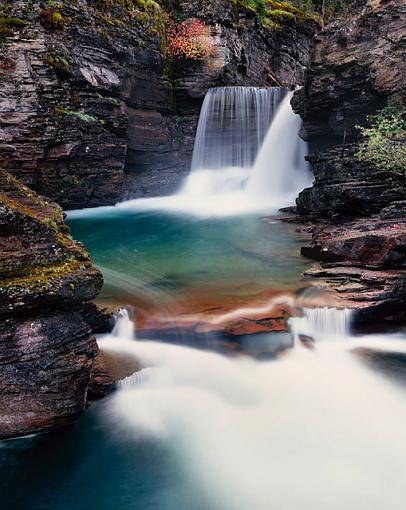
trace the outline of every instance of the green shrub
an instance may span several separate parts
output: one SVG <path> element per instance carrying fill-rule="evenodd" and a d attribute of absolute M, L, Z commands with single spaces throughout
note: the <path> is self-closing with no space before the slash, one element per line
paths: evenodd
<path fill-rule="evenodd" d="M 65 109 L 66 108 L 56 107 L 55 109 L 55 113 L 57 116 L 61 116 L 66 115 L 73 116 L 84 122 L 89 123 L 94 123 L 98 122 L 98 120 L 95 116 L 78 111 Z"/>
<path fill-rule="evenodd" d="M 55 69 L 55 70 L 60 72 L 63 73 L 69 73 L 70 69 L 70 65 L 69 63 L 64 57 L 48 53 L 44 58 L 44 62 Z"/>
<path fill-rule="evenodd" d="M 53 7 L 44 9 L 40 12 L 40 17 L 41 23 L 45 29 L 54 31 L 59 30 L 63 30 L 65 25 L 65 21 L 61 13 Z"/>
<path fill-rule="evenodd" d="M 232 4 L 237 12 L 241 8 L 254 12 L 260 20 L 263 27 L 278 30 L 282 29 L 287 25 L 296 22 L 301 23 L 307 20 L 312 19 L 320 22 L 320 18 L 315 12 L 304 10 L 301 6 L 300 0 L 296 2 L 297 6 L 285 1 L 269 0 L 231 0 Z"/>
<path fill-rule="evenodd" d="M 158 2 L 154 0 L 98 0 L 97 4 L 97 8 L 108 16 L 117 18 L 126 15 L 136 19 L 139 22 L 144 25 L 150 22 L 157 24 L 161 23 L 163 15 L 163 10 Z"/>
<path fill-rule="evenodd" d="M 272 10 L 266 10 L 266 17 L 278 24 L 282 24 L 286 22 L 292 21 L 295 22 L 296 20 L 296 16 L 291 12 L 286 11 L 281 9 L 274 9 Z"/>
<path fill-rule="evenodd" d="M 11 27 L 15 27 L 18 28 L 22 27 L 26 25 L 26 21 L 20 18 L 14 17 L 0 17 L 0 24 Z"/>
<path fill-rule="evenodd" d="M 366 127 L 357 126 L 363 136 L 357 156 L 359 160 L 368 162 L 380 170 L 391 172 L 391 182 L 398 186 L 406 186 L 406 106 L 391 104 L 386 107 L 374 115 L 368 117 L 367 120 L 370 126 Z"/>
<path fill-rule="evenodd" d="M 0 14 L 0 43 L 4 41 L 8 37 L 13 35 L 15 30 L 22 28 L 26 25 L 25 21 L 19 18 L 15 17 L 1 16 Z"/>

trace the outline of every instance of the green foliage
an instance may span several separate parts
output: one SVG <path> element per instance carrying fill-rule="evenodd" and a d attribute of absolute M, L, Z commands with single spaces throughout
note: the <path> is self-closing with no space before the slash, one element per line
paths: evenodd
<path fill-rule="evenodd" d="M 281 24 L 291 21 L 295 22 L 296 20 L 296 16 L 292 13 L 291 12 L 280 9 L 275 9 L 271 10 L 267 10 L 266 13 L 266 17 L 270 19 L 276 23 Z"/>
<path fill-rule="evenodd" d="M 320 17 L 312 10 L 308 11 L 301 7 L 301 2 L 296 2 L 300 7 L 295 6 L 291 3 L 285 1 L 269 0 L 231 0 L 233 5 L 237 12 L 242 8 L 255 13 L 261 21 L 262 26 L 266 28 L 279 30 L 292 23 L 302 23 L 310 18 L 320 22 Z"/>
<path fill-rule="evenodd" d="M 66 179 L 66 180 L 70 186 L 77 188 L 81 188 L 85 186 L 85 185 L 84 181 L 77 176 L 75 175 L 69 175 Z"/>
<path fill-rule="evenodd" d="M 368 127 L 357 126 L 363 137 L 357 156 L 359 160 L 371 163 L 377 169 L 390 172 L 392 184 L 399 186 L 406 186 L 406 106 L 391 104 L 376 114 L 367 118 L 369 125 Z"/>
<path fill-rule="evenodd" d="M 64 73 L 69 73 L 70 69 L 70 65 L 69 63 L 64 57 L 50 53 L 48 53 L 44 58 L 44 62 L 55 69 L 57 72 Z"/>
<path fill-rule="evenodd" d="M 311 19 L 321 24 L 342 10 L 345 6 L 345 0 L 314 0 L 291 0 L 287 1 L 269 0 L 231 0 L 232 4 L 237 12 L 241 8 L 255 13 L 258 17 L 264 27 L 274 29 L 281 29 L 285 26 L 292 23 L 302 23 Z"/>
<path fill-rule="evenodd" d="M 63 15 L 59 11 L 59 3 L 57 7 L 53 6 L 42 10 L 41 9 L 40 16 L 41 23 L 45 29 L 53 31 L 63 30 L 65 25 L 65 21 Z"/>
<path fill-rule="evenodd" d="M 163 10 L 158 2 L 154 0 L 97 0 L 97 8 L 105 18 L 105 21 L 110 24 L 117 24 L 120 22 L 125 26 L 122 20 L 123 16 L 135 20 L 142 25 L 146 26 L 148 25 L 156 31 L 160 31 L 163 23 Z"/>
<path fill-rule="evenodd" d="M 0 17 L 0 24 L 11 27 L 15 27 L 19 28 L 25 26 L 27 22 L 20 18 L 16 17 Z"/>
<path fill-rule="evenodd" d="M 26 22 L 19 18 L 15 17 L 1 16 L 0 14 L 0 43 L 4 41 L 8 36 L 12 36 L 16 30 L 23 28 L 26 24 Z"/>
<path fill-rule="evenodd" d="M 64 108 L 59 107 L 55 107 L 55 114 L 59 116 L 64 115 L 68 115 L 73 116 L 79 119 L 84 122 L 88 123 L 92 123 L 99 122 L 97 118 L 89 114 L 87 114 L 83 112 L 73 110 L 69 110 Z"/>

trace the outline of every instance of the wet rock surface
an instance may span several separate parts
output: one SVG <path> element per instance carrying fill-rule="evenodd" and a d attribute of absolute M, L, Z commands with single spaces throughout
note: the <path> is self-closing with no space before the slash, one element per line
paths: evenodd
<path fill-rule="evenodd" d="M 102 275 L 92 265 L 89 257 L 82 245 L 73 241 L 63 220 L 63 212 L 59 206 L 39 196 L 24 186 L 8 173 L 0 171 L 0 369 L 0 404 L 2 411 L 0 419 L 0 438 L 15 436 L 51 429 L 70 423 L 85 408 L 91 368 L 98 349 L 91 329 L 79 311 L 83 305 L 97 295 L 102 285 Z"/>
<path fill-rule="evenodd" d="M 321 223 L 308 227 L 312 232 L 312 241 L 300 251 L 304 256 L 317 260 L 318 263 L 305 272 L 305 277 L 311 279 L 314 284 L 326 290 L 333 290 L 342 306 L 355 309 L 355 326 L 373 328 L 382 321 L 399 322 L 406 320 L 405 311 L 406 289 L 406 220 L 381 221 L 379 217 L 348 221 L 338 224 Z"/>
<path fill-rule="evenodd" d="M 404 311 L 406 303 L 405 260 L 406 221 L 404 202 L 406 198 L 406 189 L 395 184 L 391 174 L 358 159 L 359 132 L 355 126 L 365 124 L 367 116 L 375 113 L 394 98 L 403 102 L 406 88 L 405 31 L 406 8 L 402 0 L 368 0 L 354 3 L 335 21 L 327 26 L 316 38 L 314 51 L 303 89 L 294 96 L 293 105 L 303 118 L 303 135 L 310 143 L 311 153 L 309 157 L 315 178 L 313 186 L 302 191 L 297 200 L 297 211 L 303 221 L 310 221 L 313 241 L 302 249 L 302 254 L 320 262 L 305 274 L 322 287 L 334 290 L 341 298 L 345 306 L 356 308 L 358 321 L 405 320 Z"/>

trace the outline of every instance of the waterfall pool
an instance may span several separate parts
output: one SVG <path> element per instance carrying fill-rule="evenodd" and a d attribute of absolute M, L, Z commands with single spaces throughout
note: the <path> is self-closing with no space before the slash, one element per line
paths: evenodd
<path fill-rule="evenodd" d="M 287 90 L 229 87 L 211 91 L 206 98 L 199 125 L 191 174 L 177 195 L 129 201 L 112 207 L 70 213 L 69 222 L 75 237 L 84 243 L 105 276 L 105 286 L 99 299 L 102 304 L 132 304 L 140 331 L 154 330 L 153 340 L 137 340 L 128 311 L 122 311 L 113 332 L 98 339 L 102 351 L 143 369 L 118 382 L 117 391 L 95 404 L 71 427 L 46 435 L 0 442 L 0 498 L 2 510 L 285 510 L 404 510 L 406 495 L 406 412 L 405 385 L 406 343 L 404 335 L 351 337 L 351 312 L 327 308 L 304 310 L 304 316 L 290 319 L 290 333 L 246 334 L 243 349 L 224 349 L 216 330 L 210 344 L 194 338 L 186 346 L 181 320 L 200 326 L 205 318 L 211 327 L 226 317 L 246 321 L 249 314 L 258 309 L 274 326 L 281 317 L 268 317 L 270 306 L 303 286 L 302 274 L 310 262 L 298 255 L 306 236 L 293 225 L 259 215 L 265 211 L 274 212 L 308 183 L 310 175 L 303 159 L 304 144 L 297 136 L 301 121 L 292 113 Z M 175 318 L 175 342 L 162 342 L 162 320 L 168 324 Z M 278 353 L 268 349 L 281 334 L 288 337 L 290 348 Z"/>
<path fill-rule="evenodd" d="M 272 296 L 291 291 L 304 284 L 301 275 L 310 262 L 299 255 L 300 246 L 309 236 L 295 231 L 297 226 L 272 219 L 265 219 L 254 215 L 220 218 L 197 219 L 189 215 L 148 211 L 144 212 L 116 208 L 106 211 L 97 209 L 83 217 L 79 216 L 70 220 L 70 226 L 75 237 L 83 242 L 93 257 L 94 263 L 103 271 L 105 283 L 99 302 L 125 305 L 130 303 L 137 309 L 136 318 L 140 327 L 145 317 L 151 323 L 153 316 L 162 321 L 210 310 L 227 312 L 242 306 L 259 306 Z"/>

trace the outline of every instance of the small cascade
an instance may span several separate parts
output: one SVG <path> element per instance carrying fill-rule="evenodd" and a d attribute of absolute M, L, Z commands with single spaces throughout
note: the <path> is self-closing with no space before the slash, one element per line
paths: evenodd
<path fill-rule="evenodd" d="M 303 308 L 304 316 L 291 318 L 289 322 L 292 335 L 296 344 L 302 335 L 317 341 L 332 339 L 344 339 L 350 335 L 353 311 L 349 309 L 341 309 L 325 307 L 321 308 Z"/>
<path fill-rule="evenodd" d="M 135 327 L 133 322 L 130 316 L 128 309 L 123 308 L 118 311 L 115 324 L 111 333 L 111 336 L 130 340 L 135 338 Z"/>
<path fill-rule="evenodd" d="M 210 89 L 205 97 L 200 114 L 194 147 L 192 163 L 192 171 L 222 169 L 231 167 L 248 168 L 252 166 L 267 132 L 273 117 L 281 101 L 288 91 L 284 88 L 238 87 L 222 87 Z"/>
<path fill-rule="evenodd" d="M 152 369 L 126 379 L 109 401 L 106 429 L 117 437 L 130 437 L 137 442 L 144 439 L 162 445 L 170 456 L 171 466 L 176 466 L 186 486 L 191 487 L 199 508 L 210 510 L 254 510 L 285 509 L 340 510 L 344 507 L 377 510 L 384 508 L 400 510 L 406 495 L 404 476 L 406 469 L 406 410 L 403 391 L 366 367 L 347 353 L 358 340 L 349 338 L 348 342 L 320 342 L 317 349 L 310 353 L 305 349 L 293 349 L 276 361 L 256 361 L 236 356 L 230 357 L 191 348 L 154 342 L 131 342 L 132 354 Z M 323 309 L 307 310 L 306 318 L 313 328 L 320 327 L 325 331 L 340 334 L 349 330 L 348 310 Z M 390 338 L 383 338 L 381 343 L 391 344 Z M 176 498 L 174 505 L 166 508 L 180 508 Z M 184 491 L 177 497 L 183 502 Z"/>
<path fill-rule="evenodd" d="M 151 381 L 157 370 L 155 367 L 146 367 L 119 381 L 117 383 L 118 388 L 123 389 L 128 389 L 147 384 L 150 380 Z"/>

